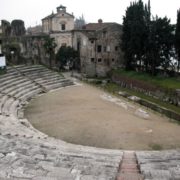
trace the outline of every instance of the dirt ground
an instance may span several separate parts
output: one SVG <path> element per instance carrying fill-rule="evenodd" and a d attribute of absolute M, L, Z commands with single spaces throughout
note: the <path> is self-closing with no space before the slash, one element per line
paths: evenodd
<path fill-rule="evenodd" d="M 124 99 L 119 99 L 110 95 L 95 87 L 84 84 L 81 86 L 74 86 L 61 89 L 47 93 L 32 100 L 25 111 L 25 116 L 32 124 L 36 128 L 49 135 L 71 143 L 106 148 L 132 150 L 149 150 L 153 149 L 155 150 L 176 148 L 180 148 L 180 126 L 176 123 L 172 122 L 168 119 L 156 113 L 137 105 Z"/>

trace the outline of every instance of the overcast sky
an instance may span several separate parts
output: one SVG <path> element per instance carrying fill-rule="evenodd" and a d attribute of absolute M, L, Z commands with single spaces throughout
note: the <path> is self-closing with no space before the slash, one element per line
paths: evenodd
<path fill-rule="evenodd" d="M 52 13 L 52 10 L 55 14 L 56 10 L 56 7 L 61 4 L 67 7 L 67 12 L 74 13 L 75 17 L 80 17 L 83 13 L 86 22 L 96 22 L 100 17 L 105 22 L 116 22 L 121 24 L 123 15 L 125 15 L 125 11 L 130 4 L 131 0 L 0 0 L 0 20 L 4 19 L 10 21 L 14 19 L 22 19 L 25 23 L 25 27 L 33 26 L 41 24 L 41 19 Z M 155 17 L 156 13 L 160 17 L 166 16 L 171 19 L 171 23 L 176 23 L 177 9 L 180 9 L 180 0 L 151 0 L 151 5 L 152 13 Z M 148 0 L 143 0 L 144 3 L 147 3 Z"/>

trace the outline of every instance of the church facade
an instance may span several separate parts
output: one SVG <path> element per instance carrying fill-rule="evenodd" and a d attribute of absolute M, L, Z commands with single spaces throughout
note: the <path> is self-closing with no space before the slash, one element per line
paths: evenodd
<path fill-rule="evenodd" d="M 43 33 L 50 35 L 50 37 L 54 38 L 57 44 L 56 51 L 62 46 L 71 46 L 72 48 L 72 31 L 74 28 L 74 15 L 67 12 L 66 11 L 66 7 L 61 5 L 58 8 L 57 6 L 57 11 L 55 14 L 53 13 L 50 15 L 42 19 L 42 25 Z"/>

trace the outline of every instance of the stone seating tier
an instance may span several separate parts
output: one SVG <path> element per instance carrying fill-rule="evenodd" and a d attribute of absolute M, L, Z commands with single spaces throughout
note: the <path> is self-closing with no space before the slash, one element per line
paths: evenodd
<path fill-rule="evenodd" d="M 8 80 L 10 82 L 14 79 L 19 77 L 23 78 L 22 77 L 18 72 L 17 74 L 15 74 L 7 76 L 3 77 L 5 76 L 1 77 L 0 78 L 0 83 L 6 83 Z"/>
<path fill-rule="evenodd" d="M 32 82 L 26 79 L 22 79 L 18 81 L 14 81 L 14 84 L 13 82 L 11 87 L 11 84 L 8 84 L 4 86 L 1 90 L 1 92 L 8 94 L 11 94 L 11 91 L 13 94 L 13 91 L 17 91 L 16 92 L 21 90 L 22 89 L 28 88 L 32 86 Z"/>

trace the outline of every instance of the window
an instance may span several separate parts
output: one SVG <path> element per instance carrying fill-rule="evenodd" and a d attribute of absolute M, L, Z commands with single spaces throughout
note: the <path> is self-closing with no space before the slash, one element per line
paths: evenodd
<path fill-rule="evenodd" d="M 61 24 L 61 30 L 65 30 L 65 24 Z"/>
<path fill-rule="evenodd" d="M 106 52 L 106 46 L 102 47 L 104 48 L 104 52 Z"/>
<path fill-rule="evenodd" d="M 102 51 L 102 47 L 103 46 L 99 45 L 97 47 L 97 52 L 101 52 Z"/>
<path fill-rule="evenodd" d="M 95 43 L 93 42 L 95 41 L 91 40 L 91 44 Z"/>
<path fill-rule="evenodd" d="M 100 58 L 98 58 L 98 62 L 101 62 L 103 60 Z"/>
<path fill-rule="evenodd" d="M 94 58 L 91 58 L 91 62 L 94 62 Z"/>
<path fill-rule="evenodd" d="M 77 45 L 77 50 L 79 53 L 81 45 L 80 40 L 78 40 Z"/>
<path fill-rule="evenodd" d="M 103 31 L 103 38 L 106 38 L 106 31 Z"/>
<path fill-rule="evenodd" d="M 115 46 L 115 51 L 118 51 L 118 46 Z"/>
<path fill-rule="evenodd" d="M 114 62 L 115 61 L 113 57 L 112 62 Z"/>

